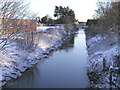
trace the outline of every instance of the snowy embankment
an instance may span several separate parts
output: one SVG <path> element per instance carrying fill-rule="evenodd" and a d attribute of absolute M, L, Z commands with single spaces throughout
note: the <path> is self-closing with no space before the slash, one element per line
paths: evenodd
<path fill-rule="evenodd" d="M 89 62 L 91 65 L 91 66 L 88 71 L 88 75 L 90 80 L 91 86 L 91 87 L 96 88 L 120 88 L 120 56 L 118 44 L 119 43 L 118 39 L 118 35 L 114 34 L 113 34 L 109 36 L 107 35 L 97 35 L 91 38 L 87 39 L 87 46 L 89 58 L 88 57 Z"/>
<path fill-rule="evenodd" d="M 52 28 L 44 29 L 45 32 L 35 32 L 31 35 L 33 35 L 33 41 L 31 42 L 27 40 L 26 42 L 26 38 L 28 39 L 29 37 L 28 33 L 19 34 L 16 39 L 15 37 L 12 39 L 8 40 L 9 45 L 6 45 L 4 50 L 0 51 L 0 67 L 2 70 L 2 78 L 0 78 L 1 83 L 2 82 L 1 86 L 5 85 L 7 82 L 8 81 L 14 78 L 21 76 L 22 72 L 23 72 L 30 67 L 34 67 L 32 66 L 37 63 L 41 58 L 48 57 L 46 56 L 50 53 L 49 52 L 60 46 L 71 34 L 75 33 L 73 26 L 68 31 L 63 29 L 64 28 Z M 45 31 L 50 31 L 48 32 Z M 27 35 L 28 37 L 26 37 Z M 10 42 L 12 43 L 9 43 Z"/>
<path fill-rule="evenodd" d="M 49 26 L 46 26 L 42 27 L 37 27 L 37 32 L 46 32 L 48 28 L 55 28 L 55 26 L 51 26 L 47 27 Z"/>
<path fill-rule="evenodd" d="M 49 32 L 48 29 L 48 28 L 59 29 L 59 28 L 64 29 L 64 27 L 62 26 L 45 26 L 43 27 L 37 27 L 37 32 Z"/>

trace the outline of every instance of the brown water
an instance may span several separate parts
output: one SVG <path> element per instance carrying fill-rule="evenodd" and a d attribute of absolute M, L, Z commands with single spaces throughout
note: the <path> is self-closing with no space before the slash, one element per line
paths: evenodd
<path fill-rule="evenodd" d="M 15 80 L 10 81 L 5 87 L 16 88 L 84 88 L 88 87 L 89 83 L 89 82 L 87 74 L 87 66 L 88 68 L 87 59 L 87 53 L 85 35 L 84 30 L 83 32 L 81 29 L 77 35 L 74 35 L 70 38 L 57 50 L 51 53 L 50 54 L 48 58 L 43 59 L 37 64 L 32 68 L 31 68 L 23 73 L 22 76 L 21 76 Z"/>

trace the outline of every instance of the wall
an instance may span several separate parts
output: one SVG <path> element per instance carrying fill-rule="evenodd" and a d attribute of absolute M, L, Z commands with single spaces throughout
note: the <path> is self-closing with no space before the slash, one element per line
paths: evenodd
<path fill-rule="evenodd" d="M 36 31 L 37 23 L 36 25 L 36 20 L 26 19 L 5 19 L 5 23 L 6 21 L 4 28 L 4 33 L 2 34 L 10 34 L 14 32 L 14 33 L 27 32 L 31 32 Z M 3 21 L 1 20 L 0 20 L 1 23 Z"/>

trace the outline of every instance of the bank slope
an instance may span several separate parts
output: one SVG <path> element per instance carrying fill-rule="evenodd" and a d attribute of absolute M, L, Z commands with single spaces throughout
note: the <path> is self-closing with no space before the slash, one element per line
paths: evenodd
<path fill-rule="evenodd" d="M 21 76 L 22 72 L 23 72 L 27 69 L 34 66 L 40 59 L 46 57 L 49 53 L 51 51 L 60 46 L 66 39 L 70 37 L 70 35 L 74 34 L 76 32 L 76 28 L 74 26 L 70 26 L 70 28 L 66 30 L 67 29 L 61 28 L 48 28 L 46 31 L 48 32 L 36 32 L 32 33 L 33 37 L 33 41 L 31 42 L 27 42 L 27 45 L 26 43 L 26 39 L 22 37 L 27 36 L 29 37 L 30 34 L 27 33 L 19 34 L 16 39 L 16 37 L 12 37 L 14 38 L 8 40 L 9 45 L 6 45 L 4 50 L 0 51 L 0 67 L 2 70 L 1 75 L 2 73 L 2 78 L 0 80 L 2 82 L 1 86 L 5 85 L 9 80 L 16 78 L 20 76 Z M 12 43 L 9 43 L 10 42 Z"/>

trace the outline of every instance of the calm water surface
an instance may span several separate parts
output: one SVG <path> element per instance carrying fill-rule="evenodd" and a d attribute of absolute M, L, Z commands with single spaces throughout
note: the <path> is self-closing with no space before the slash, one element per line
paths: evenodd
<path fill-rule="evenodd" d="M 14 88 L 18 87 L 16 88 L 84 88 L 88 87 L 89 83 L 89 81 L 87 75 L 87 66 L 88 68 L 87 59 L 87 53 L 86 44 L 85 35 L 84 31 L 80 30 L 79 33 L 80 34 L 74 35 L 69 39 L 57 50 L 51 53 L 48 58 L 40 60 L 40 62 L 33 67 L 23 73 L 22 76 L 15 80 L 10 81 L 6 86 L 7 87 Z"/>

